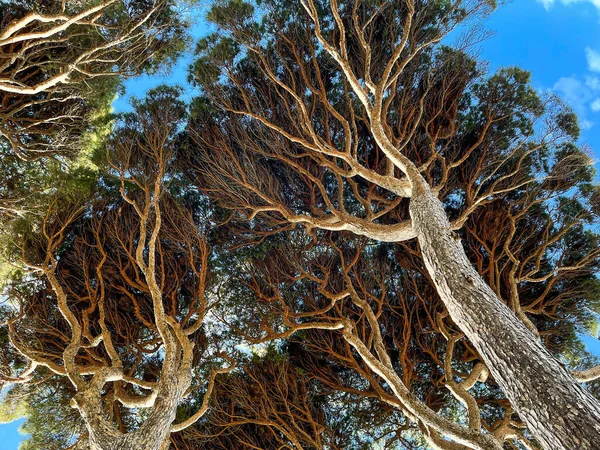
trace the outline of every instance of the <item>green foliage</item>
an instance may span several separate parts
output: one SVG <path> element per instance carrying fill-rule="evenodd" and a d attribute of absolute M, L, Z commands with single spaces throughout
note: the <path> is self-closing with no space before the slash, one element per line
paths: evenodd
<path fill-rule="evenodd" d="M 196 49 L 197 54 L 205 55 L 196 59 L 190 69 L 190 80 L 201 85 L 218 82 L 221 72 L 220 66 L 231 66 L 234 60 L 239 53 L 240 49 L 238 44 L 232 39 L 223 38 L 217 34 L 212 34 L 198 41 Z"/>
<path fill-rule="evenodd" d="M 326 211 L 330 207 L 305 182 L 327 171 L 312 159 L 300 177 L 265 153 L 281 141 L 251 121 L 230 116 L 218 99 L 226 99 L 232 109 L 245 104 L 236 84 L 224 75 L 231 70 L 239 84 L 256 97 L 255 108 L 283 130 L 298 130 L 293 106 L 272 100 L 284 89 L 272 88 L 260 69 L 267 61 L 281 80 L 299 86 L 295 94 L 312 107 L 311 119 L 329 145 L 342 149 L 346 143 L 343 128 L 323 106 L 323 100 L 304 84 L 323 82 L 330 104 L 344 119 L 356 118 L 357 159 L 374 171 L 383 172 L 381 151 L 372 141 L 360 103 L 354 97 L 332 59 L 314 39 L 314 27 L 297 3 L 286 0 L 220 0 L 213 2 L 207 16 L 220 30 L 199 40 L 188 78 L 203 91 L 188 107 L 181 99 L 182 88 L 163 85 L 150 91 L 144 99 L 133 99 L 134 112 L 114 115 L 109 107 L 120 85 L 116 78 L 97 78 L 86 91 L 86 127 L 78 133 L 77 152 L 72 158 L 45 158 L 37 164 L 23 164 L 5 144 L 0 153 L 1 194 L 25 207 L 3 219 L 0 247 L 7 261 L 18 262 L 19 244 L 40 235 L 41 207 L 52 202 L 85 205 L 83 216 L 68 230 L 64 245 L 56 252 L 59 263 L 67 264 L 96 216 L 116 221 L 115 211 L 129 211 L 119 195 L 118 173 L 106 163 L 116 142 L 129 141 L 138 151 L 131 156 L 129 174 L 151 177 L 155 164 L 145 152 L 152 136 L 147 127 L 157 117 L 173 127 L 168 144 L 166 185 L 170 206 L 189 210 L 199 231 L 210 229 L 211 299 L 216 297 L 214 335 L 197 334 L 197 349 L 222 348 L 247 366 L 218 381 L 225 393 L 229 382 L 240 382 L 252 392 L 253 378 L 248 374 L 285 373 L 308 399 L 309 408 L 339 449 L 372 449 L 378 440 L 392 448 L 426 448 L 425 439 L 401 411 L 383 403 L 364 374 L 369 372 L 363 363 L 353 364 L 357 355 L 333 331 L 306 331 L 267 344 L 249 345 L 247 337 L 261 338 L 267 330 L 282 330 L 282 303 L 302 316 L 316 309 L 354 320 L 367 338 L 371 330 L 357 306 L 339 299 L 333 308 L 323 289 L 343 290 L 341 257 L 360 253 L 352 279 L 377 307 L 386 350 L 416 396 L 437 412 L 464 423 L 464 411 L 451 397 L 442 383 L 445 342 L 431 321 L 443 308 L 424 270 L 415 243 L 396 245 L 368 242 L 343 233 L 304 230 L 273 226 L 273 217 L 236 215 L 229 210 L 231 200 L 213 204 L 202 192 L 218 193 L 193 171 L 203 164 L 191 135 L 229 137 L 243 157 L 240 171 L 247 175 L 254 164 L 290 210 L 299 215 Z M 553 99 L 541 98 L 531 85 L 529 73 L 515 66 L 487 76 L 469 54 L 440 44 L 410 61 L 394 86 L 404 100 L 390 100 L 387 120 L 394 131 L 414 124 L 415 136 L 403 151 L 416 161 L 426 162 L 428 137 L 437 133 L 447 161 L 457 160 L 474 147 L 459 170 L 452 173 L 439 193 L 451 218 L 459 217 L 469 205 L 468 188 L 485 189 L 510 177 L 528 181 L 507 193 L 490 195 L 459 233 L 474 264 L 492 281 L 501 298 L 510 298 L 508 276 L 510 263 L 502 244 L 508 233 L 508 211 L 516 214 L 529 202 L 535 204 L 520 217 L 513 251 L 522 262 L 548 241 L 552 242 L 539 258 L 536 276 L 549 278 L 536 284 L 523 282 L 518 287 L 522 306 L 535 308 L 531 318 L 542 332 L 547 348 L 575 369 L 593 362 L 578 337 L 580 333 L 597 334 L 600 309 L 599 257 L 590 258 L 584 271 L 552 280 L 556 264 L 573 265 L 600 246 L 596 227 L 600 213 L 600 193 L 587 153 L 575 143 L 580 131 L 576 115 Z M 24 430 L 32 435 L 22 449 L 63 449 L 84 432 L 80 419 L 68 403 L 74 391 L 66 380 L 53 376 L 42 388 L 12 387 L 0 405 L 0 420 L 28 417 Z M 392 46 L 402 36 L 405 1 L 360 1 L 359 13 L 367 17 L 382 8 L 386 16 L 374 18 L 373 42 L 383 43 L 372 56 L 372 78 L 379 77 Z M 419 45 L 467 15 L 450 0 L 434 0 L 422 9 L 422 26 L 412 37 L 411 45 Z M 386 201 L 394 196 L 363 181 L 340 193 L 334 176 L 322 175 L 322 188 L 345 202 L 347 214 L 366 215 L 360 196 L 374 190 Z M 479 384 L 473 391 L 482 404 L 482 415 L 488 426 L 503 416 L 506 399 L 493 382 Z M 172 43 L 142 64 L 150 74 L 175 59 L 187 42 L 178 27 L 159 39 Z M 212 438 L 201 445 L 237 445 L 236 435 L 214 428 L 210 415 L 195 427 Z M 468 344 L 459 343 L 454 367 L 460 374 L 470 371 L 479 357 Z M 271 439 L 260 425 L 246 424 L 238 428 L 269 450 L 282 435 L 276 431 Z M 315 2 L 327 40 L 339 39 L 327 1 Z M 0 266 L 0 278 L 12 286 L 26 285 L 27 275 L 7 264 Z M 232 136 L 242 128 L 265 154 L 253 157 Z M 139 370 L 150 380 L 158 377 L 161 355 L 146 356 Z M 407 202 L 401 201 L 377 223 L 386 224 L 407 218 Z M 178 407 L 178 421 L 190 417 L 203 397 L 200 393 Z M 143 11 L 151 3 L 138 0 L 126 3 L 132 10 L 115 9 L 115 24 L 130 12 Z M 188 287 L 173 293 L 180 307 L 196 300 Z M 7 365 L 16 371 L 24 368 L 22 358 L 6 350 Z M 423 99 L 419 122 L 405 112 L 416 99 Z M 287 145 L 285 154 L 301 162 L 309 159 L 296 146 Z M 30 299 L 54 298 L 46 286 L 37 286 Z M 235 186 L 228 187 L 232 200 L 255 198 Z M 350 3 L 341 2 L 341 20 L 351 26 Z M 360 44 L 348 25 L 348 46 L 360 55 Z M 428 175 L 434 185 L 444 178 L 435 162 Z M 217 392 L 216 400 L 230 408 L 238 399 Z M 179 245 L 176 232 L 160 242 L 167 249 Z M 125 427 L 134 428 L 144 415 L 127 415 Z M 0 328 L 1 348 L 10 348 L 6 330 Z M 551 137 L 537 138 L 545 119 Z M 195 445 L 200 438 L 183 434 L 177 438 Z M 197 373 L 208 374 L 213 365 L 196 366 Z M 357 57 L 353 68 L 360 74 L 365 64 Z M 160 19 L 167 22 L 174 13 L 171 5 Z M 136 192 L 135 182 L 125 182 L 125 192 Z M 300 75 L 300 63 L 306 60 L 310 69 Z M 73 262 L 75 279 L 85 278 Z M 143 288 L 134 290 L 135 297 L 144 298 Z M 300 50 L 292 55 L 290 41 Z M 123 318 L 132 312 L 121 307 Z M 271 386 L 279 380 L 266 377 Z M 285 47 L 281 36 L 290 37 Z"/>
<path fill-rule="evenodd" d="M 243 0 L 218 0 L 213 3 L 207 15 L 207 20 L 216 24 L 225 29 L 239 29 L 253 22 L 255 9 L 253 5 Z"/>
<path fill-rule="evenodd" d="M 20 399 L 10 399 L 5 398 L 0 404 L 0 424 L 6 424 L 27 416 L 27 409 L 28 405 L 24 398 Z"/>
<path fill-rule="evenodd" d="M 36 450 L 40 449 L 59 450 L 66 448 L 82 435 L 84 431 L 83 423 L 77 411 L 70 407 L 69 402 L 74 394 L 71 386 L 58 380 L 46 389 L 40 389 L 28 395 L 27 402 L 26 415 L 27 421 L 21 426 L 21 432 L 31 436 L 20 445 L 19 450 Z"/>
<path fill-rule="evenodd" d="M 577 116 L 573 111 L 568 111 L 557 114 L 556 118 L 557 126 L 561 129 L 565 131 L 571 139 L 575 140 L 579 138 L 580 134 L 580 129 Z"/>
<path fill-rule="evenodd" d="M 363 179 L 351 186 L 331 171 L 346 165 L 335 158 L 329 159 L 334 168 L 326 167 L 307 145 L 295 145 L 287 141 L 323 142 L 341 151 L 351 138 L 359 163 L 382 174 L 384 154 L 373 143 L 367 114 L 341 70 L 315 36 L 315 24 L 296 3 L 283 0 L 264 0 L 251 5 L 238 1 L 216 2 L 208 17 L 220 30 L 200 43 L 190 77 L 203 91 L 191 110 L 190 132 L 204 135 L 209 144 L 190 145 L 183 171 L 219 203 L 214 214 L 228 224 L 217 239 L 237 250 L 226 256 L 242 281 L 228 283 L 228 304 L 234 326 L 255 330 L 256 335 L 281 325 L 278 308 L 260 297 L 248 302 L 244 287 L 258 279 L 268 298 L 275 291 L 290 310 L 301 314 L 327 308 L 328 302 L 317 294 L 318 289 L 300 278 L 303 272 L 322 279 L 342 264 L 327 259 L 326 240 L 344 241 L 344 234 L 309 231 L 318 256 L 302 253 L 307 240 L 297 239 L 300 230 L 289 231 L 278 214 L 248 214 L 269 202 L 244 185 L 249 184 L 298 216 L 325 217 L 343 203 L 342 213 L 364 218 L 366 214 L 362 202 L 370 188 L 391 202 L 394 196 Z M 440 187 L 440 194 L 451 220 L 462 216 L 478 192 L 482 204 L 458 233 L 472 261 L 502 299 L 510 302 L 510 250 L 521 266 L 519 276 L 532 270 L 540 282 L 517 281 L 519 300 L 528 317 L 541 330 L 545 344 L 558 357 L 570 359 L 582 349 L 577 333 L 595 331 L 598 296 L 598 216 L 600 195 L 586 151 L 576 144 L 580 131 L 576 116 L 556 98 L 542 95 L 532 87 L 529 73 L 515 66 L 487 75 L 467 53 L 438 44 L 411 59 L 385 94 L 387 131 L 415 165 L 431 162 L 429 148 L 443 149 L 427 173 L 428 182 Z M 391 275 L 385 287 L 389 309 L 376 304 L 388 350 L 394 362 L 410 352 L 410 362 L 396 370 L 411 380 L 410 388 L 430 406 L 452 417 L 464 419 L 464 414 L 439 385 L 444 369 L 435 327 L 414 330 L 409 344 L 399 350 L 397 331 L 421 326 L 443 309 L 422 272 L 422 261 L 412 258 L 419 250 L 409 243 L 394 251 L 383 245 L 363 251 L 360 261 L 365 263 L 359 285 L 375 299 L 384 288 L 365 288 L 368 270 Z M 339 18 L 331 13 L 329 1 L 314 1 L 324 39 L 339 50 L 342 22 L 350 67 L 362 86 L 367 86 L 366 70 L 375 84 L 403 32 L 406 2 L 364 1 L 354 9 L 352 2 L 338 2 Z M 320 373 L 314 359 L 327 360 L 337 375 L 326 380 L 339 388 L 342 371 L 349 390 L 361 385 L 351 374 L 350 356 L 337 347 L 337 334 L 304 332 L 289 340 L 313 354 L 300 373 Z M 419 11 L 419 29 L 410 35 L 408 48 L 414 48 L 465 17 L 466 9 L 458 8 L 447 14 L 454 1 L 432 1 Z M 485 422 L 492 424 L 504 417 L 503 394 L 492 382 L 475 388 Z M 239 165 L 257 167 L 256 173 L 243 169 L 236 185 L 235 166 L 223 164 L 223 181 L 202 173 L 201 165 L 219 157 L 220 146 L 229 146 L 224 158 L 239 157 Z M 369 18 L 370 69 L 366 64 L 364 46 L 355 33 L 354 17 Z M 456 371 L 467 374 L 478 357 L 467 343 L 457 353 Z M 408 218 L 407 201 L 399 201 L 391 214 L 378 217 L 377 224 L 397 223 Z M 347 396 L 343 407 L 351 409 L 361 431 L 374 424 L 361 416 Z M 356 311 L 337 302 L 338 314 L 358 320 Z M 519 217 L 513 242 L 507 243 L 511 217 Z M 554 270 L 583 260 L 585 267 L 575 272 Z M 448 164 L 463 159 L 461 166 L 444 178 Z M 393 415 L 382 414 L 383 429 L 393 421 Z M 349 134 L 343 127 L 344 120 L 357 126 Z M 297 124 L 303 120 L 309 122 L 314 134 Z M 410 141 L 403 142 L 403 134 L 414 126 Z M 419 298 L 410 291 L 411 282 L 418 284 Z M 305 120 L 300 112 L 303 106 L 311 112 Z M 337 116 L 322 106 L 325 98 Z M 284 238 L 268 235 L 285 229 Z M 275 276 L 282 271 L 295 281 Z M 405 284 L 393 284 L 405 273 Z M 298 171 L 285 157 L 302 166 Z M 270 133 L 274 126 L 285 132 Z M 298 259 L 308 265 L 298 269 Z M 310 268 L 305 258 L 315 262 Z"/>

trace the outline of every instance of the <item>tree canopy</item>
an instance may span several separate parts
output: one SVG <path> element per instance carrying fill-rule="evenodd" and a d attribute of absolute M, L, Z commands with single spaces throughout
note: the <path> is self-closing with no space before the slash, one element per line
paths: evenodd
<path fill-rule="evenodd" d="M 488 73 L 469 50 L 482 36 L 472 24 L 495 9 L 494 1 L 214 0 L 205 11 L 214 32 L 199 39 L 188 78 L 199 94 L 186 105 L 181 88 L 163 85 L 132 101 L 132 112 L 112 116 L 109 105 L 124 78 L 166 68 L 186 46 L 186 16 L 167 1 L 1 2 L 0 59 L 2 206 L 2 252 L 11 270 L 3 286 L 1 339 L 2 419 L 27 415 L 25 449 L 369 449 L 593 449 L 600 432 L 599 367 L 580 340 L 580 333 L 596 333 L 600 302 L 600 190 L 587 148 L 580 146 L 578 118 L 559 98 L 534 91 L 529 74 L 516 66 Z M 444 38 L 463 27 L 463 37 L 450 46 Z"/>

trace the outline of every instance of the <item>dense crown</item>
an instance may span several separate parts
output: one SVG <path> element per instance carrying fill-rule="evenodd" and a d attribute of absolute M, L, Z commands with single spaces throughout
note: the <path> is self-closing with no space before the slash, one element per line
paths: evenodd
<path fill-rule="evenodd" d="M 0 31 L 1 171 L 6 174 L 2 251 L 15 269 L 3 288 L 8 302 L 1 309 L 2 380 L 8 385 L 0 411 L 4 419 L 27 415 L 25 449 L 355 449 L 557 449 L 554 417 L 534 423 L 550 404 L 540 396 L 528 370 L 506 371 L 503 347 L 512 351 L 511 331 L 523 337 L 521 367 L 549 367 L 557 376 L 544 389 L 580 397 L 565 410 L 575 411 L 582 429 L 597 431 L 591 394 L 597 395 L 599 371 L 578 335 L 596 332 L 600 301 L 599 191 L 587 149 L 578 145 L 578 119 L 557 97 L 540 95 L 531 86 L 528 72 L 508 67 L 489 75 L 468 51 L 483 36 L 476 27 L 463 26 L 492 11 L 493 1 L 216 0 L 205 15 L 216 31 L 199 39 L 188 76 L 198 95 L 185 105 L 180 88 L 160 86 L 132 103 L 132 112 L 113 117 L 105 113 L 121 78 L 161 69 L 182 49 L 184 23 L 169 2 L 110 1 L 1 3 Z M 469 288 L 480 294 L 471 311 L 461 311 L 453 300 L 453 274 L 467 305 Z M 497 315 L 474 333 L 468 317 L 484 318 L 489 310 L 475 308 L 497 300 Z M 588 434 L 572 434 L 560 445 L 592 449 Z M 442 249 L 456 249 L 450 269 L 437 257 Z M 40 187 L 33 200 L 23 203 L 23 192 Z M 48 171 L 34 161 L 59 160 Z M 451 47 L 445 37 L 462 31 Z"/>

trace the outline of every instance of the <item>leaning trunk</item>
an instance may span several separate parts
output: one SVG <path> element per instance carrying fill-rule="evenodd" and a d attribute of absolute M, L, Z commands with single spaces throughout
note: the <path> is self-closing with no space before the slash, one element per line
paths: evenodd
<path fill-rule="evenodd" d="M 531 432 L 546 450 L 600 449 L 600 403 L 570 375 L 569 371 L 554 358 L 534 335 L 498 297 L 484 281 L 471 264 L 459 240 L 454 238 L 441 201 L 436 197 L 420 175 L 413 177 L 413 194 L 410 204 L 410 212 L 426 267 L 452 319 L 475 347 L 496 381 Z"/>

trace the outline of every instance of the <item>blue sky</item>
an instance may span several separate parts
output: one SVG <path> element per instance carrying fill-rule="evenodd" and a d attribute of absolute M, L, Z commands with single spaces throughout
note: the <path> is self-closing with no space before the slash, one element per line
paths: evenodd
<path fill-rule="evenodd" d="M 499 0 L 505 2 L 485 22 L 485 27 L 494 34 L 481 43 L 476 50 L 480 52 L 480 60 L 487 61 L 490 74 L 501 67 L 518 66 L 531 72 L 534 87 L 542 91 L 554 92 L 563 98 L 578 114 L 582 128 L 582 142 L 590 146 L 600 156 L 600 0 Z M 143 76 L 126 82 L 126 95 L 113 103 L 117 111 L 129 109 L 128 100 L 130 95 L 141 96 L 150 88 L 165 83 L 186 86 L 187 68 L 193 57 L 189 54 L 183 57 L 169 75 Z M 200 20 L 193 30 L 194 39 L 207 33 L 207 27 Z M 193 97 L 193 92 L 187 94 Z"/>
<path fill-rule="evenodd" d="M 561 96 L 579 115 L 582 128 L 582 141 L 587 143 L 598 152 L 600 143 L 600 0 L 517 0 L 500 7 L 487 21 L 488 27 L 495 31 L 495 35 L 482 44 L 482 58 L 488 60 L 491 70 L 504 66 L 517 65 L 531 72 L 534 86 L 542 91 L 550 90 Z"/>
<path fill-rule="evenodd" d="M 600 159 L 600 0 L 508 0 L 484 24 L 495 34 L 480 45 L 480 58 L 489 62 L 489 70 L 492 72 L 501 67 L 518 66 L 531 72 L 534 87 L 545 92 L 549 91 L 560 95 L 579 115 L 582 127 L 582 143 L 588 144 L 594 153 L 596 162 Z M 185 85 L 187 67 L 191 59 L 189 55 L 179 63 L 173 72 L 167 76 L 143 77 L 129 81 L 126 86 L 128 95 L 142 96 L 147 89 L 163 83 Z M 20 421 L 0 426 L 0 449 L 5 450 L 16 450 L 23 437 L 17 431 Z M 586 337 L 585 341 L 591 351 L 600 356 L 600 345 L 597 339 Z M 127 98 L 115 100 L 115 109 L 120 110 L 127 109 Z M 195 38 L 202 35 L 207 29 L 199 24 L 194 31 Z"/>
<path fill-rule="evenodd" d="M 26 437 L 19 432 L 19 427 L 24 423 L 24 419 L 20 419 L 13 422 L 6 424 L 0 424 L 0 447 L 4 450 L 17 450 L 19 443 Z"/>

